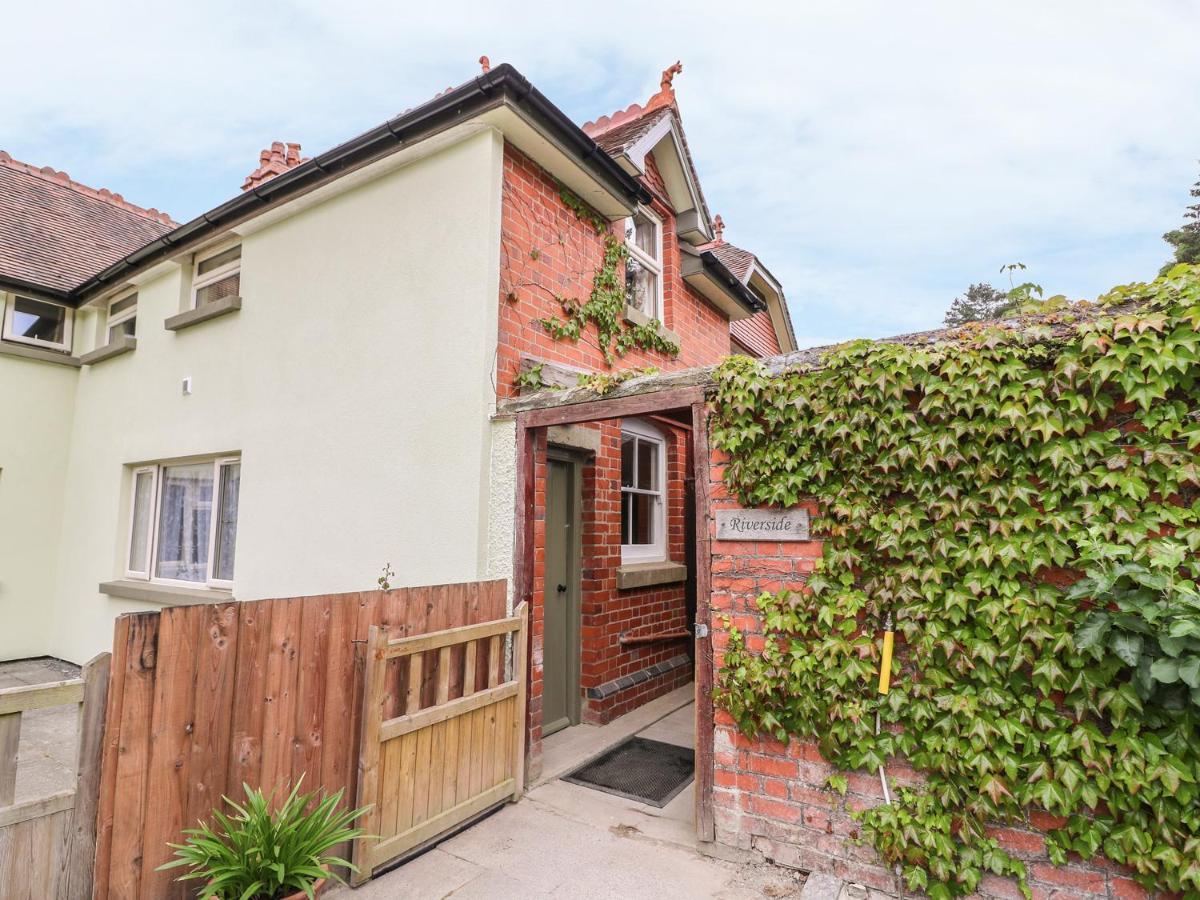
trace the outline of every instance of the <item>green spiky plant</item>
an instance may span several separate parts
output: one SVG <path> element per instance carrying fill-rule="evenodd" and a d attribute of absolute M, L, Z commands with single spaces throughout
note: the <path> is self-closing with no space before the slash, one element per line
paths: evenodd
<path fill-rule="evenodd" d="M 300 793 L 302 777 L 276 812 L 272 813 L 273 794 L 265 797 L 263 791 L 243 784 L 245 800 L 242 805 L 222 796 L 223 800 L 232 810 L 232 816 L 213 809 L 212 822 L 201 822 L 197 828 L 184 830 L 185 842 L 170 845 L 177 857 L 158 869 L 188 868 L 178 881 L 199 880 L 206 885 L 201 896 L 218 900 L 272 900 L 300 892 L 313 899 L 315 885 L 322 877 L 343 881 L 333 868 L 340 865 L 357 872 L 355 865 L 329 853 L 335 845 L 362 836 L 363 832 L 350 824 L 368 808 L 339 812 L 343 791 L 334 794 Z"/>

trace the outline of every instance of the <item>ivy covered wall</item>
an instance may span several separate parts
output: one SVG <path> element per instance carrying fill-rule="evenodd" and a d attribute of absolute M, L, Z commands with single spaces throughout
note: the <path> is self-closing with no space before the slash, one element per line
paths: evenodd
<path fill-rule="evenodd" d="M 762 588 L 749 619 L 727 621 L 718 661 L 718 704 L 740 732 L 733 754 L 810 745 L 834 773 L 822 788 L 835 798 L 881 767 L 914 775 L 894 784 L 893 803 L 852 809 L 857 834 L 827 835 L 840 846 L 858 840 L 901 873 L 908 887 L 938 898 L 968 894 L 1001 880 L 1028 894 L 1044 880 L 998 830 L 1037 823 L 1046 830 L 1040 846 L 1050 870 L 1080 859 L 1122 867 L 1101 889 L 1111 894 L 1117 882 L 1200 897 L 1200 601 L 1196 586 L 1200 540 L 1200 269 L 1179 267 L 1153 283 L 1119 288 L 1099 300 L 1005 324 L 975 325 L 930 341 L 844 344 L 810 369 L 769 373 L 751 360 L 732 360 L 719 371 L 712 425 L 713 446 L 728 457 L 723 484 L 745 506 L 791 506 L 812 500 L 823 551 L 811 574 L 794 573 Z M 891 693 L 877 693 L 881 634 L 888 615 L 896 622 L 897 653 Z"/>

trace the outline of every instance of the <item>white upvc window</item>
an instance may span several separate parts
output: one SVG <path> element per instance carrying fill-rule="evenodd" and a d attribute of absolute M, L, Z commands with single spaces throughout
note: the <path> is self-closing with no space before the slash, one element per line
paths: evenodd
<path fill-rule="evenodd" d="M 73 310 L 67 306 L 49 301 L 12 294 L 5 308 L 2 335 L 4 340 L 16 342 L 59 351 L 70 352 L 72 344 Z"/>
<path fill-rule="evenodd" d="M 129 541 L 126 562 L 126 577 L 193 587 L 202 586 L 230 589 L 233 583 L 241 463 L 239 457 L 220 457 L 196 462 L 166 463 L 136 467 L 132 474 Z"/>
<path fill-rule="evenodd" d="M 192 281 L 192 308 L 198 308 L 226 297 L 238 296 L 240 292 L 241 244 L 208 253 L 208 255 L 197 254 Z"/>
<path fill-rule="evenodd" d="M 623 563 L 666 560 L 665 506 L 666 502 L 666 442 L 663 432 L 641 420 L 623 420 L 621 428 L 621 539 Z"/>
<path fill-rule="evenodd" d="M 663 243 L 661 220 L 647 209 L 638 209 L 634 214 L 624 220 L 625 243 L 629 253 L 626 263 L 626 294 L 628 304 L 649 317 L 661 321 L 663 317 Z"/>
<path fill-rule="evenodd" d="M 138 296 L 136 292 L 125 294 L 114 299 L 110 302 L 107 310 L 106 327 L 107 343 L 112 344 L 121 336 L 135 337 L 136 331 L 136 323 Z"/>

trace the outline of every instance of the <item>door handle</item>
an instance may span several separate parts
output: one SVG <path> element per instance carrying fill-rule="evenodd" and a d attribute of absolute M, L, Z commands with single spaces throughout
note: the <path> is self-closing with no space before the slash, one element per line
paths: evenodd
<path fill-rule="evenodd" d="M 567 590 L 567 584 L 557 584 L 557 591 L 560 593 L 565 593 Z"/>

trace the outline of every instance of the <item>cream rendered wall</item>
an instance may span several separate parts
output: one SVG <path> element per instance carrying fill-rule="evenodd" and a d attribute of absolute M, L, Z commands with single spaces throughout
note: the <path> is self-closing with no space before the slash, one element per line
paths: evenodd
<path fill-rule="evenodd" d="M 65 477 L 78 370 L 55 364 L 0 355 L 0 660 L 45 655 L 52 643 L 53 597 L 64 499 Z M 0 292 L 0 305 L 7 298 Z"/>
<path fill-rule="evenodd" d="M 110 644 L 115 615 L 156 605 L 102 596 L 96 585 L 121 576 L 126 549 L 130 463 L 240 451 L 242 472 L 234 587 L 237 600 L 371 589 L 384 563 L 391 562 L 397 586 L 483 578 L 488 573 L 490 444 L 498 286 L 502 138 L 489 129 L 244 237 L 240 311 L 175 333 L 164 330 L 163 319 L 179 311 L 185 275 L 175 270 L 139 287 L 137 349 L 82 371 L 66 473 L 66 504 L 49 652 L 78 662 Z M 193 395 L 182 396 L 181 380 L 192 377 Z"/>

